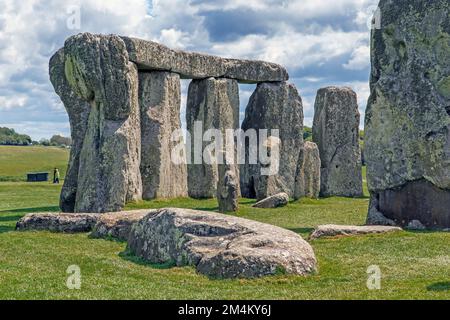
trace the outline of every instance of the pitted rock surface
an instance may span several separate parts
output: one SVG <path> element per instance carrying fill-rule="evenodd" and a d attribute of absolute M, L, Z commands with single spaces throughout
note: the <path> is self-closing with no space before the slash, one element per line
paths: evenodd
<path fill-rule="evenodd" d="M 375 209 L 402 226 L 407 226 L 412 220 L 418 220 L 429 229 L 450 227 L 450 112 L 450 24 L 448 18 L 450 14 L 450 3 L 446 0 L 425 1 L 415 0 L 401 0 L 395 1 L 381 0 L 379 5 L 381 18 L 381 27 L 372 30 L 371 43 L 371 53 L 372 67 L 370 84 L 371 92 L 365 117 L 365 160 L 367 164 L 367 181 L 373 202 L 379 204 Z"/>
<path fill-rule="evenodd" d="M 175 209 L 167 208 L 147 216 L 134 225 L 128 241 L 128 250 L 140 257 L 152 263 L 174 263 L 179 266 L 190 265 L 195 266 L 198 272 L 212 277 L 223 278 L 250 278 L 276 274 L 283 272 L 290 274 L 306 275 L 316 271 L 316 260 L 312 247 L 296 233 L 277 227 L 249 220 L 221 214 L 184 209 Z"/>

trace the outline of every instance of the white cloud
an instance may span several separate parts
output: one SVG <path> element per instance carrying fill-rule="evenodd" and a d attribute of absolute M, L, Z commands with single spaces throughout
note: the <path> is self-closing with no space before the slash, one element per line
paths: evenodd
<path fill-rule="evenodd" d="M 339 67 L 351 71 L 364 70 L 368 65 L 367 51 L 368 35 L 364 23 L 368 6 L 375 4 L 378 0 L 223 0 L 153 0 L 150 7 L 147 0 L 20 0 L 0 0 L 0 91 L 0 122 L 40 137 L 49 137 L 57 132 L 68 132 L 67 116 L 58 96 L 54 92 L 48 78 L 48 61 L 52 54 L 63 45 L 66 38 L 79 32 L 112 33 L 134 36 L 157 41 L 174 48 L 199 51 L 233 57 L 268 60 L 285 65 L 292 74 L 300 69 L 322 65 L 340 59 L 348 59 L 339 62 Z M 263 22 L 268 15 L 277 18 L 267 25 L 270 32 L 248 34 L 236 37 L 233 41 L 210 40 L 210 31 L 205 24 L 205 10 L 231 11 L 236 9 L 248 9 L 260 14 Z M 302 83 L 308 83 L 299 91 L 307 93 L 305 108 L 310 114 L 312 103 L 311 92 L 316 90 L 316 86 L 326 81 L 327 75 L 320 74 L 312 75 L 303 75 Z M 68 6 L 80 5 L 81 23 L 79 31 L 67 29 Z M 241 104 L 245 106 L 252 90 L 247 88 L 241 90 Z M 295 25 L 297 20 L 312 19 L 305 30 Z M 361 27 L 339 27 L 339 23 L 355 23 Z M 368 91 L 361 86 L 357 88 L 364 97 Z M 184 105 L 186 98 L 186 87 L 183 93 Z"/>
<path fill-rule="evenodd" d="M 344 68 L 350 70 L 363 70 L 369 67 L 370 65 L 370 50 L 369 46 L 360 46 L 356 48 L 355 48 L 352 53 L 351 58 L 347 63 L 343 65 Z"/>
<path fill-rule="evenodd" d="M 340 56 L 351 53 L 353 48 L 366 40 L 366 34 L 363 32 L 346 32 L 327 28 L 318 34 L 304 34 L 289 29 L 281 31 L 273 36 L 259 35 L 251 35 L 245 36 L 233 42 L 216 44 L 212 46 L 212 51 L 217 54 L 234 57 L 241 57 L 265 60 L 278 63 L 290 68 L 306 67 L 311 64 L 328 62 L 327 61 Z"/>
<path fill-rule="evenodd" d="M 0 96 L 0 111 L 1 109 L 8 110 L 6 109 L 20 108 L 24 107 L 27 101 L 27 96 L 21 95 L 23 96 L 15 96 L 13 99 L 2 96 Z"/>

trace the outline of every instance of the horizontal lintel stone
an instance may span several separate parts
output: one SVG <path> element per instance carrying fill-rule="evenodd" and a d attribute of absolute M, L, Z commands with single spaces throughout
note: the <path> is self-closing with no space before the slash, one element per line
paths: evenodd
<path fill-rule="evenodd" d="M 242 83 L 249 83 L 272 82 L 287 81 L 289 76 L 286 70 L 283 66 L 273 63 L 261 61 L 222 58 L 217 56 L 171 49 L 155 42 L 135 38 L 125 37 L 121 37 L 125 43 L 129 54 L 129 59 L 136 64 L 140 70 L 161 70 L 169 71 L 180 74 L 180 78 L 201 79 L 212 77 L 219 78 L 229 78 L 237 80 Z"/>

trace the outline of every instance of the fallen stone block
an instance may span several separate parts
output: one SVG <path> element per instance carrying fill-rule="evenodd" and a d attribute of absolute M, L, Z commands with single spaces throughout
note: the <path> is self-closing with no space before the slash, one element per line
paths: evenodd
<path fill-rule="evenodd" d="M 214 278 L 251 278 L 282 273 L 304 275 L 310 274 L 316 270 L 316 260 L 312 247 L 296 233 L 274 226 L 232 216 L 215 213 L 183 209 L 166 208 L 145 217 L 133 226 L 128 242 L 128 250 L 137 256 L 151 263 L 161 264 L 166 263 L 173 263 L 179 266 L 194 265 L 198 272 Z"/>
<path fill-rule="evenodd" d="M 32 230 L 57 232 L 72 233 L 82 233 L 91 231 L 100 215 L 96 214 L 74 213 L 32 213 L 26 215 L 17 222 L 16 226 L 16 230 L 21 231 L 28 231 Z"/>
<path fill-rule="evenodd" d="M 317 227 L 312 233 L 309 238 L 310 240 L 317 239 L 325 237 L 348 236 L 375 234 L 385 233 L 398 231 L 402 231 L 402 228 L 398 227 L 386 226 L 356 226 L 336 225 L 331 225 L 322 225 Z"/>
<path fill-rule="evenodd" d="M 282 207 L 287 205 L 289 201 L 289 196 L 285 193 L 280 193 L 266 198 L 260 201 L 253 205 L 253 207 L 258 208 L 275 208 Z"/>
<path fill-rule="evenodd" d="M 93 238 L 112 238 L 116 239 L 120 241 L 126 241 L 128 238 L 131 231 L 132 225 L 140 220 L 147 215 L 151 214 L 152 212 L 156 212 L 156 210 L 150 210 L 140 210 L 111 213 L 102 214 L 98 219 L 96 223 L 90 236 Z"/>

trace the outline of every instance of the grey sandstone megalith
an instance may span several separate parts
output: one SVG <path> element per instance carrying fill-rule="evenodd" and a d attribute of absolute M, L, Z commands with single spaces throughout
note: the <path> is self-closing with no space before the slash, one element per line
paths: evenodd
<path fill-rule="evenodd" d="M 294 198 L 299 199 L 303 197 L 312 198 L 319 198 L 320 192 L 321 178 L 321 163 L 319 150 L 316 144 L 310 141 L 306 141 L 303 148 L 301 149 L 298 170 L 295 183 L 295 191 Z"/>
<path fill-rule="evenodd" d="M 219 212 L 225 213 L 228 212 L 234 212 L 238 210 L 239 184 L 239 178 L 236 174 L 236 165 L 223 163 L 224 164 L 218 164 L 218 178 L 217 193 L 217 197 L 219 208 Z"/>
<path fill-rule="evenodd" d="M 182 78 L 193 79 L 205 79 L 209 77 L 234 79 L 244 83 L 253 83 L 277 81 L 285 81 L 289 79 L 286 69 L 278 64 L 261 61 L 234 59 L 228 59 L 215 56 L 192 52 L 173 50 L 163 45 L 150 41 L 127 37 L 122 37 L 127 46 L 130 59 L 138 65 L 140 70 L 165 70 L 174 72 L 180 74 Z"/>
<path fill-rule="evenodd" d="M 303 145 L 303 108 L 302 101 L 295 86 L 284 82 L 276 82 L 274 83 L 260 83 L 251 97 L 245 112 L 245 118 L 242 124 L 242 129 L 245 133 L 250 129 L 256 129 L 258 144 L 266 146 L 274 162 L 278 161 L 278 169 L 266 174 L 261 170 L 270 166 L 275 169 L 274 163 L 262 163 L 258 154 L 258 163 L 250 163 L 250 149 L 258 146 L 250 146 L 246 138 L 245 145 L 245 164 L 241 164 L 241 192 L 243 196 L 260 200 L 284 191 L 293 198 L 295 189 L 295 178 L 299 163 L 299 153 Z M 268 129 L 268 140 L 260 141 L 259 129 Z M 278 159 L 273 153 L 275 145 L 279 151 Z M 272 129 L 278 129 L 279 137 L 273 136 Z"/>
<path fill-rule="evenodd" d="M 327 87 L 319 90 L 316 97 L 313 127 L 313 140 L 317 145 L 319 149 L 321 162 L 321 195 L 326 197 L 329 196 L 340 196 L 355 197 L 363 195 L 362 183 L 361 160 L 361 155 L 359 143 L 359 133 L 360 115 L 358 109 L 357 98 L 356 94 L 352 89 L 345 87 Z"/>
<path fill-rule="evenodd" d="M 202 134 L 211 129 L 217 129 L 225 138 L 225 130 L 230 129 L 234 130 L 239 128 L 239 89 L 237 80 L 208 78 L 203 80 L 194 80 L 189 84 L 186 114 L 187 129 L 191 137 L 190 149 L 191 151 L 191 162 L 188 166 L 188 192 L 190 197 L 197 198 L 212 198 L 216 196 L 217 189 L 218 175 L 217 163 L 211 162 L 207 164 L 206 158 L 202 154 L 207 154 L 211 160 L 216 157 L 218 152 L 223 149 L 225 142 L 222 138 L 222 144 L 212 149 L 207 147 L 216 141 L 214 138 L 209 141 L 202 142 Z M 195 132 L 196 124 L 201 126 L 200 131 Z M 239 176 L 238 167 L 235 166 L 236 176 Z M 233 158 L 237 159 L 237 155 Z"/>
<path fill-rule="evenodd" d="M 312 247 L 297 234 L 291 231 L 267 224 L 222 214 L 184 209 L 177 209 L 167 208 L 148 215 L 133 226 L 129 237 L 127 250 L 148 262 L 157 264 L 172 263 L 178 266 L 190 265 L 195 267 L 198 272 L 214 278 L 252 278 L 283 273 L 307 276 L 317 270 L 317 263 Z"/>
<path fill-rule="evenodd" d="M 155 72 L 139 72 L 139 100 L 141 115 L 141 139 L 142 143 L 141 158 L 141 172 L 143 187 L 142 197 L 145 199 L 187 197 L 187 168 L 184 160 L 180 163 L 172 160 L 172 152 L 176 145 L 183 142 L 172 141 L 172 134 L 177 130 L 181 130 L 180 112 L 181 104 L 180 78 L 178 74 L 167 72 L 153 71 Z"/>
<path fill-rule="evenodd" d="M 77 96 L 70 87 L 65 75 L 65 68 L 64 49 L 60 49 L 50 58 L 49 69 L 50 79 L 55 91 L 60 97 L 69 116 L 72 142 L 68 166 L 60 197 L 60 207 L 63 212 L 74 212 L 78 185 L 78 180 L 80 157 L 82 147 L 87 128 L 90 107 L 89 103 Z"/>
<path fill-rule="evenodd" d="M 380 3 L 381 27 L 372 31 L 371 44 L 372 68 L 370 84 L 371 90 L 365 121 L 365 158 L 367 165 L 368 188 L 371 194 L 371 203 L 368 219 L 368 223 L 381 223 L 392 221 L 401 226 L 407 226 L 415 220 L 430 229 L 442 229 L 450 227 L 450 52 L 450 4 L 448 0 L 423 1 L 417 0 L 407 0 L 390 1 L 382 0 Z"/>
<path fill-rule="evenodd" d="M 283 193 L 276 194 L 268 197 L 259 201 L 253 205 L 253 207 L 258 208 L 277 208 L 287 206 L 289 202 L 289 197 L 286 193 L 282 192 Z"/>
<path fill-rule="evenodd" d="M 126 202 L 140 199 L 142 191 L 141 180 L 139 168 L 141 143 L 140 121 L 138 99 L 138 74 L 136 65 L 128 60 L 128 54 L 124 42 L 118 36 L 102 36 L 85 33 L 70 37 L 65 43 L 65 71 L 66 77 L 74 92 L 80 97 L 89 102 L 91 107 L 86 134 L 80 156 L 80 169 L 78 179 L 78 191 L 76 197 L 75 212 L 101 212 L 118 211 L 122 209 Z"/>

